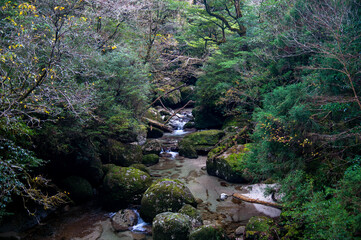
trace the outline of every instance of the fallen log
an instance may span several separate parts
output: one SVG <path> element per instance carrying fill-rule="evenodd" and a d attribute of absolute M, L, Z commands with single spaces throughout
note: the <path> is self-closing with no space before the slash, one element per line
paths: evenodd
<path fill-rule="evenodd" d="M 174 130 L 171 127 L 156 121 L 145 117 L 142 118 L 147 121 L 150 124 L 148 125 L 154 126 L 164 131 L 168 132 L 172 132 Z"/>
<path fill-rule="evenodd" d="M 275 203 L 263 201 L 262 200 L 254 199 L 244 196 L 238 193 L 233 193 L 232 196 L 237 199 L 247 202 L 260 204 L 276 208 L 281 209 L 282 209 L 282 205 Z"/>

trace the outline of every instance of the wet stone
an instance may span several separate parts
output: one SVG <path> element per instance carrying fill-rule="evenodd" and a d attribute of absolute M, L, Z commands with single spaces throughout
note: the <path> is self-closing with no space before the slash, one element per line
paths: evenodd
<path fill-rule="evenodd" d="M 121 210 L 114 215 L 111 220 L 112 225 L 115 231 L 119 232 L 120 231 L 124 231 L 128 230 L 131 226 L 133 226 L 137 223 L 138 219 L 138 217 L 135 211 L 130 209 L 124 209 L 126 210 Z"/>

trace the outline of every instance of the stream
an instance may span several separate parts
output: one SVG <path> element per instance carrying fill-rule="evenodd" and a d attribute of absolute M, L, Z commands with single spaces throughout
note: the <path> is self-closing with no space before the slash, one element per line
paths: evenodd
<path fill-rule="evenodd" d="M 195 129 L 184 130 L 183 127 L 192 117 L 191 113 L 192 109 L 184 109 L 168 123 L 175 129 L 172 133 L 166 133 L 163 137 L 159 139 L 162 143 L 163 149 L 159 163 L 148 168 L 151 174 L 155 179 L 162 178 L 166 178 L 177 179 L 186 184 L 197 200 L 198 204 L 197 208 L 201 213 L 204 224 L 215 224 L 223 226 L 227 233 L 233 233 L 238 226 L 245 226 L 248 220 L 254 216 L 261 216 L 278 217 L 281 212 L 279 209 L 251 203 L 235 200 L 231 195 L 236 192 L 240 193 L 248 197 L 266 201 L 272 202 L 271 197 L 264 197 L 263 193 L 266 187 L 266 184 L 237 184 L 229 183 L 216 177 L 208 175 L 206 169 L 207 156 L 200 156 L 196 159 L 189 159 L 178 155 L 177 148 L 177 142 L 187 134 L 195 131 Z M 61 212 L 55 213 L 51 216 L 43 223 L 21 235 L 22 239 L 30 239 L 44 240 L 48 239 L 61 240 L 95 240 L 99 239 L 106 240 L 120 239 L 125 240 L 131 239 L 145 240 L 153 238 L 145 233 L 152 227 L 140 219 L 135 227 L 130 231 L 115 233 L 112 228 L 110 221 L 110 217 L 115 214 L 104 211 L 96 203 L 92 202 L 85 205 L 64 208 Z M 230 197 L 221 200 L 221 195 Z"/>

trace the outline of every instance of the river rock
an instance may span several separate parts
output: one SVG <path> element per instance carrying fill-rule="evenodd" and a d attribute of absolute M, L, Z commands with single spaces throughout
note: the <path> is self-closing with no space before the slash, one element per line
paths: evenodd
<path fill-rule="evenodd" d="M 160 141 L 156 139 L 148 139 L 144 145 L 142 146 L 142 150 L 144 155 L 151 154 L 155 154 L 159 155 L 162 150 L 162 145 Z"/>
<path fill-rule="evenodd" d="M 206 226 L 202 226 L 199 228 L 190 233 L 189 240 L 228 240 L 228 239 L 222 228 L 218 227 L 214 225 L 204 225 Z"/>
<path fill-rule="evenodd" d="M 244 172 L 244 167 L 242 163 L 244 154 L 249 150 L 249 145 L 248 144 L 244 145 L 237 145 L 230 148 L 225 151 L 220 155 L 217 153 L 223 151 L 222 147 L 216 148 L 209 152 L 206 165 L 208 174 L 214 176 L 216 176 L 229 182 L 238 183 L 243 183 L 247 182 L 246 175 Z"/>
<path fill-rule="evenodd" d="M 245 231 L 245 240 L 264 240 L 262 239 L 272 240 L 276 239 L 276 236 L 274 236 L 274 233 L 278 231 L 272 219 L 268 217 L 262 216 L 255 216 L 250 219 L 246 226 Z"/>
<path fill-rule="evenodd" d="M 150 174 L 150 172 L 148 168 L 143 164 L 132 164 L 130 167 L 138 169 L 149 174 Z"/>
<path fill-rule="evenodd" d="M 111 223 L 115 231 L 119 232 L 120 231 L 125 231 L 129 229 L 131 227 L 137 224 L 138 218 L 138 216 L 134 210 L 128 209 L 124 209 L 119 211 L 111 218 Z"/>
<path fill-rule="evenodd" d="M 244 235 L 245 230 L 245 226 L 239 226 L 235 231 L 235 235 L 238 236 Z"/>
<path fill-rule="evenodd" d="M 190 204 L 196 207 L 196 202 L 194 197 L 188 188 L 184 184 L 177 180 L 165 179 L 161 179 L 152 184 L 147 190 L 144 194 L 141 203 L 140 214 L 143 219 L 148 222 L 152 221 L 155 216 L 160 213 L 165 212 L 176 212 L 182 208 L 186 204 Z"/>
<path fill-rule="evenodd" d="M 142 171 L 138 169 L 127 167 L 119 167 L 117 166 L 110 169 L 106 175 L 103 182 L 103 186 L 102 199 L 105 207 L 109 209 L 114 209 L 125 206 L 130 203 L 134 204 L 139 203 L 141 199 L 143 194 L 146 190 L 151 184 L 152 180 L 149 174 Z"/>
<path fill-rule="evenodd" d="M 191 226 L 190 219 L 187 215 L 179 213 L 167 212 L 157 214 L 152 223 L 153 227 L 153 239 L 156 240 L 188 240 L 190 230 Z"/>
<path fill-rule="evenodd" d="M 175 107 L 179 107 L 181 104 L 181 94 L 180 90 L 176 90 L 172 92 L 161 98 L 163 102 L 166 107 L 174 108 Z"/>
<path fill-rule="evenodd" d="M 93 192 L 91 184 L 85 179 L 77 176 L 71 176 L 64 179 L 60 184 L 64 187 L 62 188 L 68 192 L 69 192 L 69 197 L 74 201 L 78 203 L 81 203 L 91 199 L 93 196 Z"/>
<path fill-rule="evenodd" d="M 193 86 L 185 86 L 180 89 L 181 97 L 181 101 L 182 105 L 184 105 L 189 101 L 191 100 L 194 101 L 196 100 L 195 95 L 195 87 Z M 188 104 L 187 107 L 191 107 L 195 104 Z"/>
<path fill-rule="evenodd" d="M 143 156 L 142 163 L 147 166 L 151 166 L 157 164 L 159 161 L 160 157 L 156 154 L 148 154 Z"/>
<path fill-rule="evenodd" d="M 190 217 L 191 221 L 192 229 L 194 229 L 203 225 L 203 221 L 199 210 L 198 210 L 194 207 L 188 204 L 187 204 L 183 206 L 178 212 L 186 215 Z"/>
<path fill-rule="evenodd" d="M 148 126 L 147 133 L 147 138 L 161 138 L 163 136 L 164 132 L 160 129 L 153 126 L 149 127 Z"/>
<path fill-rule="evenodd" d="M 225 134 L 223 131 L 219 130 L 206 130 L 208 131 L 203 131 L 192 133 L 186 136 L 180 141 L 179 146 L 179 151 L 180 155 L 182 155 L 186 157 L 189 156 L 195 157 L 194 151 L 196 151 L 198 155 L 199 154 L 205 154 L 209 152 L 219 141 L 224 135 Z"/>
<path fill-rule="evenodd" d="M 142 157 L 142 149 L 139 145 L 131 144 L 124 144 L 118 141 L 111 139 L 109 139 L 106 145 L 102 150 L 102 161 L 105 162 L 109 162 L 119 166 L 127 167 L 135 163 L 141 163 Z"/>
<path fill-rule="evenodd" d="M 191 141 L 186 139 L 181 140 L 178 146 L 179 148 L 179 155 L 188 158 L 197 158 L 198 156 L 197 152 L 193 145 Z"/>

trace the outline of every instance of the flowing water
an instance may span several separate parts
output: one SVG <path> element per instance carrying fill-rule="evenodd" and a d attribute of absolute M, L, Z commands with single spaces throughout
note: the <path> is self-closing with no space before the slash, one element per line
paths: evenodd
<path fill-rule="evenodd" d="M 163 149 L 159 163 L 150 167 L 149 168 L 151 175 L 156 178 L 165 178 L 177 179 L 185 183 L 197 199 L 199 209 L 205 224 L 215 224 L 223 226 L 228 233 L 232 233 L 238 226 L 245 225 L 252 216 L 258 216 L 263 215 L 273 217 L 279 216 L 281 211 L 275 208 L 235 200 L 230 196 L 234 193 L 237 192 L 249 197 L 261 200 L 273 202 L 270 196 L 265 198 L 263 194 L 267 185 L 263 184 L 248 185 L 246 184 L 232 184 L 216 177 L 209 176 L 206 171 L 206 156 L 201 156 L 196 159 L 189 159 L 179 156 L 177 149 L 177 143 L 187 134 L 196 130 L 183 130 L 184 126 L 188 121 L 192 119 L 191 113 L 191 109 L 184 109 L 171 120 L 169 124 L 175 129 L 172 133 L 165 134 L 160 140 L 163 145 Z M 72 207 L 50 219 L 43 226 L 39 226 L 27 232 L 24 239 L 32 239 L 43 240 L 47 239 L 62 240 L 68 239 L 79 240 L 107 240 L 120 239 L 124 240 L 141 239 L 145 240 L 152 239 L 151 236 L 146 235 L 145 232 L 149 231 L 150 225 L 139 218 L 138 224 L 129 231 L 114 233 L 111 226 L 110 219 L 113 213 L 105 212 L 95 205 L 89 204 L 84 206 Z M 225 199 L 220 199 L 222 195 Z"/>

